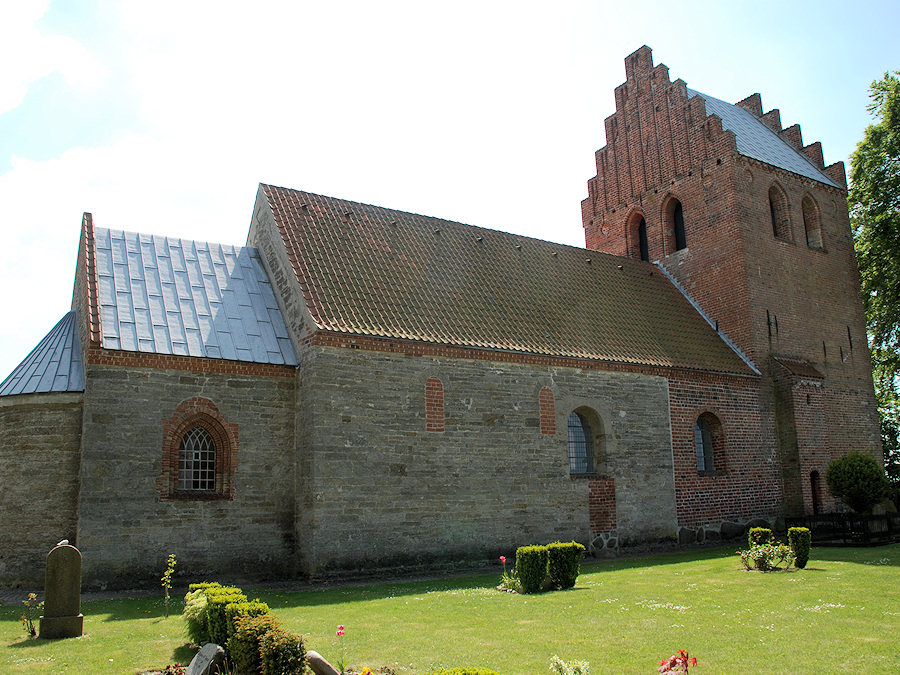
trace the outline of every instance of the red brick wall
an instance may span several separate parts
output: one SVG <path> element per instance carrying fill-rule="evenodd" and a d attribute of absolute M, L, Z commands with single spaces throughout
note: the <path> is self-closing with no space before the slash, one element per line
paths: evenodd
<path fill-rule="evenodd" d="M 443 385 L 440 379 L 432 377 L 427 379 L 425 400 L 426 404 L 426 430 L 434 432 L 443 432 L 445 419 L 444 410 L 444 398 Z"/>
<path fill-rule="evenodd" d="M 549 387 L 543 387 L 540 392 L 539 397 L 540 421 L 541 433 L 551 435 L 556 433 L 556 416 L 554 395 L 552 391 Z"/>
<path fill-rule="evenodd" d="M 592 479 L 589 483 L 589 503 L 590 525 L 592 534 L 596 535 L 616 529 L 617 525 L 616 512 L 615 481 L 611 476 L 598 479 Z"/>
<path fill-rule="evenodd" d="M 708 117 L 699 98 L 688 99 L 684 81 L 671 82 L 665 65 L 653 65 L 650 49 L 645 47 L 626 58 L 626 82 L 616 89 L 616 112 L 606 120 L 607 145 L 596 153 L 597 175 L 590 180 L 582 209 L 587 247 L 638 257 L 637 226 L 641 216 L 646 219 L 650 259 L 663 265 L 730 339 L 756 364 L 762 374 L 758 393 L 742 393 L 742 411 L 727 410 L 732 422 L 725 424 L 729 453 L 728 477 L 699 480 L 688 473 L 676 478 L 680 522 L 700 521 L 716 512 L 733 513 L 782 503 L 773 484 L 771 452 L 779 446 L 778 462 L 798 461 L 800 480 L 789 482 L 794 501 L 811 510 L 810 471 L 823 472 L 830 460 L 854 448 L 880 455 L 879 431 L 845 191 L 740 155 L 732 133 L 723 130 L 717 116 Z M 809 396 L 820 408 L 814 415 L 806 406 L 806 389 L 797 392 L 804 403 L 795 405 L 797 448 L 785 448 L 776 429 L 775 383 L 768 363 L 771 353 L 806 360 L 824 375 L 821 390 Z M 842 163 L 824 168 L 820 143 L 803 146 L 799 125 L 783 130 L 777 110 L 763 115 L 761 96 L 753 95 L 739 104 L 756 115 L 840 185 L 845 185 Z M 787 201 L 787 236 L 775 238 L 771 221 L 768 191 L 776 184 Z M 683 203 L 687 248 L 675 252 L 669 205 L 673 197 Z M 813 204 L 820 220 L 822 242 L 807 243 L 802 213 L 803 202 Z M 683 380 L 677 372 L 673 378 L 673 434 L 682 434 L 676 441 L 676 472 L 679 450 L 693 445 L 692 435 L 676 431 L 675 416 Z M 735 507 L 730 501 L 743 494 L 745 499 L 752 487 L 760 493 L 748 506 Z M 735 457 L 752 482 L 746 485 L 730 474 Z M 687 388 L 685 396 L 706 396 Z M 735 428 L 740 440 L 733 446 Z"/>

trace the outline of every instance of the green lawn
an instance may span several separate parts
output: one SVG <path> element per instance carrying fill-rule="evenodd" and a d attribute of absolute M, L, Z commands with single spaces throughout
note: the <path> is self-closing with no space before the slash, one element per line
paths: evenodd
<path fill-rule="evenodd" d="M 246 591 L 266 601 L 290 629 L 305 635 L 307 646 L 336 662 L 336 626 L 344 624 L 345 661 L 356 668 L 388 665 L 401 674 L 417 674 L 435 666 L 478 665 L 509 675 L 546 674 L 550 656 L 590 661 L 592 673 L 654 673 L 659 660 L 682 648 L 698 658 L 698 673 L 896 672 L 896 639 L 900 632 L 900 545 L 865 549 L 814 549 L 807 569 L 765 574 L 741 571 L 733 547 L 636 559 L 585 563 L 574 590 L 532 595 L 505 594 L 494 590 L 499 574 L 299 592 Z M 82 638 L 50 642 L 24 639 L 18 608 L 0 607 L 0 673 L 129 673 L 191 658 L 182 623 L 177 614 L 164 621 L 160 597 L 84 602 L 85 634 Z"/>

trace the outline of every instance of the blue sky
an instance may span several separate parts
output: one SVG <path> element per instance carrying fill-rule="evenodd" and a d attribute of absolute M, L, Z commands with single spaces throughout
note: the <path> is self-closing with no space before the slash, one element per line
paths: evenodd
<path fill-rule="evenodd" d="M 158 0 L 151 2 L 17 0 L 0 8 L 0 190 L 5 245 L 0 256 L 3 321 L 0 327 L 0 378 L 10 371 L 70 307 L 81 212 L 92 211 L 97 226 L 237 244 L 244 242 L 259 181 L 581 245 L 580 204 L 593 171 L 593 152 L 605 144 L 603 120 L 614 111 L 613 89 L 624 81 L 623 58 L 644 44 L 690 87 L 731 102 L 760 91 L 765 109 L 779 107 L 784 125 L 801 123 L 804 142 L 822 141 L 826 163 L 848 159 L 870 119 L 866 111 L 868 84 L 887 70 L 900 69 L 900 2 L 656 2 L 625 3 L 589 2 L 276 2 L 232 3 Z"/>

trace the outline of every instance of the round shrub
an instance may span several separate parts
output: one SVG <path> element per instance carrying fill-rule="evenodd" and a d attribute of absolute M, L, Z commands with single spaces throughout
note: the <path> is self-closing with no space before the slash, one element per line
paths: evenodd
<path fill-rule="evenodd" d="M 253 616 L 238 616 L 235 621 L 234 632 L 225 645 L 226 651 L 234 666 L 236 673 L 259 673 L 262 665 L 260 654 L 260 639 L 267 632 L 280 629 L 281 625 L 277 616 L 270 613 Z"/>
<path fill-rule="evenodd" d="M 811 533 L 809 529 L 804 527 L 793 527 L 788 529 L 788 540 L 790 547 L 794 554 L 795 558 L 795 567 L 804 569 L 808 561 L 811 547 Z"/>
<path fill-rule="evenodd" d="M 575 584 L 580 571 L 579 564 L 585 553 L 585 547 L 581 544 L 573 541 L 569 543 L 554 542 L 548 545 L 548 571 L 552 584 L 555 588 L 562 589 L 572 588 Z"/>
<path fill-rule="evenodd" d="M 257 598 L 253 601 L 245 602 L 232 603 L 225 606 L 225 613 L 227 629 L 227 634 L 229 638 L 233 635 L 236 620 L 240 617 L 249 616 L 256 616 L 269 613 L 270 609 L 268 605 Z"/>
<path fill-rule="evenodd" d="M 826 471 L 826 481 L 831 494 L 840 499 L 857 513 L 867 513 L 888 495 L 889 482 L 883 468 L 872 456 L 859 452 L 852 452 L 831 462 Z"/>
<path fill-rule="evenodd" d="M 540 591 L 547 576 L 548 568 L 548 550 L 546 546 L 520 546 L 516 552 L 516 572 L 524 593 L 532 593 Z"/>
<path fill-rule="evenodd" d="M 281 627 L 268 630 L 259 637 L 259 651 L 262 675 L 304 675 L 306 668 L 306 652 L 300 636 Z"/>

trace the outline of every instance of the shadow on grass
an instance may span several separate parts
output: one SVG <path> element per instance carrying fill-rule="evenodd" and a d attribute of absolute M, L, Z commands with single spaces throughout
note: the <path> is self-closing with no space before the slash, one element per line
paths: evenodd
<path fill-rule="evenodd" d="M 32 638 L 26 637 L 17 642 L 7 645 L 12 648 L 23 648 L 40 647 L 56 641 L 57 640 L 51 640 L 39 638 Z"/>
<path fill-rule="evenodd" d="M 179 664 L 189 664 L 197 652 L 197 649 L 190 643 L 185 643 L 172 651 L 172 661 Z"/>

